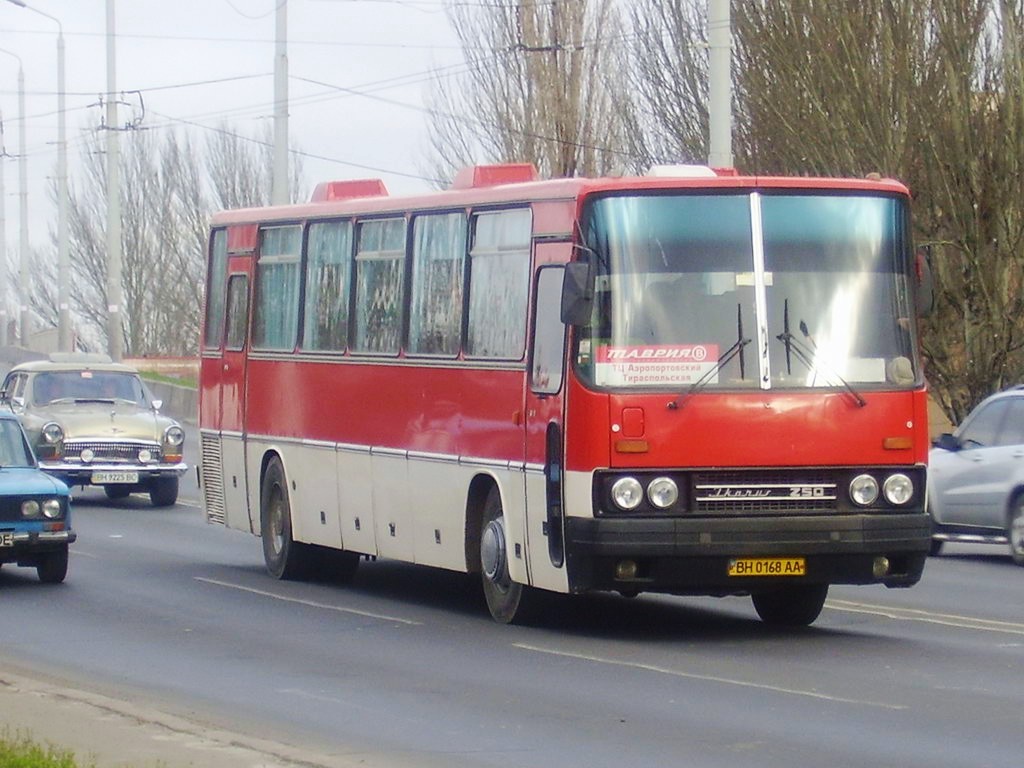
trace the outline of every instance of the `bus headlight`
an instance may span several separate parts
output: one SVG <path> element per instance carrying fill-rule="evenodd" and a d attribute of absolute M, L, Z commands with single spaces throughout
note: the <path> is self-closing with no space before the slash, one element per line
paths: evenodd
<path fill-rule="evenodd" d="M 55 422 L 48 422 L 41 428 L 41 435 L 48 445 L 54 445 L 60 442 L 64 437 L 64 432 L 61 426 Z"/>
<path fill-rule="evenodd" d="M 651 504 L 660 509 L 666 509 L 674 505 L 678 499 L 679 493 L 677 485 L 671 478 L 665 477 L 658 477 L 651 482 L 647 490 L 647 497 Z"/>
<path fill-rule="evenodd" d="M 621 509 L 625 511 L 631 511 L 637 508 L 640 504 L 643 498 L 643 489 L 641 484 L 636 478 L 630 477 L 622 477 L 613 484 L 611 491 L 612 500 Z"/>
<path fill-rule="evenodd" d="M 862 474 L 854 478 L 851 482 L 849 488 L 850 497 L 857 504 L 861 506 L 868 506 L 872 504 L 877 500 L 879 493 L 879 487 L 875 478 L 870 475 Z"/>
<path fill-rule="evenodd" d="M 909 477 L 901 473 L 890 475 L 884 482 L 883 487 L 883 494 L 885 498 L 890 504 L 897 505 L 903 505 L 910 501 L 913 495 L 913 483 Z"/>

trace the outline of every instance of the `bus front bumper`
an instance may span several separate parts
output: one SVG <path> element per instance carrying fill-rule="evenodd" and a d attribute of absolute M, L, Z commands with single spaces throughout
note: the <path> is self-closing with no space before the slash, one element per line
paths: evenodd
<path fill-rule="evenodd" d="M 773 516 L 737 518 L 566 518 L 566 551 L 570 591 L 609 590 L 631 593 L 647 591 L 683 594 L 738 594 L 774 586 L 790 584 L 883 584 L 890 587 L 908 587 L 920 581 L 931 540 L 930 520 L 926 514 L 853 514 L 818 516 Z M 769 560 L 785 565 L 801 560 L 800 575 L 730 576 L 737 560 Z"/>

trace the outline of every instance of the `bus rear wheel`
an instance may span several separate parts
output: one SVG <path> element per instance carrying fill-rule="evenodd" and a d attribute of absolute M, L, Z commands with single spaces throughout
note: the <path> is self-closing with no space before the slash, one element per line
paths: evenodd
<path fill-rule="evenodd" d="M 512 581 L 508 568 L 508 552 L 505 521 L 498 487 L 492 487 L 485 502 L 480 542 L 481 577 L 484 594 L 489 611 L 495 621 L 506 624 L 523 622 L 526 616 L 526 609 L 531 597 L 529 587 Z"/>
<path fill-rule="evenodd" d="M 752 593 L 753 606 L 762 620 L 768 625 L 793 627 L 810 625 L 816 620 L 822 609 L 828 593 L 828 584 L 823 585 L 804 585 L 781 588 L 763 592 Z"/>
<path fill-rule="evenodd" d="M 261 489 L 261 534 L 266 568 L 269 574 L 278 580 L 301 580 L 309 577 L 311 555 L 310 546 L 293 541 L 289 497 L 286 477 L 282 462 L 275 456 L 268 463 Z"/>

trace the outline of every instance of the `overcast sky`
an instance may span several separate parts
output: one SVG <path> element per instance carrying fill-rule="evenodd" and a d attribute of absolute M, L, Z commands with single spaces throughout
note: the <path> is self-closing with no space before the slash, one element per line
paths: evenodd
<path fill-rule="evenodd" d="M 427 150 L 424 102 L 431 70 L 457 71 L 463 57 L 440 0 L 287 0 L 291 144 L 308 155 L 302 160 L 307 187 L 326 179 L 382 177 L 392 193 L 422 191 L 430 184 L 420 176 L 426 164 L 417 157 Z M 262 124 L 272 124 L 275 10 L 280 0 L 116 0 L 116 87 L 135 108 L 120 110 L 120 122 L 141 117 L 140 126 L 155 131 L 187 128 L 198 141 L 225 120 L 245 135 L 256 135 Z M 55 223 L 56 210 L 46 191 L 47 178 L 55 174 L 57 125 L 57 24 L 6 0 L 0 0 L 0 47 L 22 58 L 25 79 L 30 228 L 30 240 L 37 248 L 48 242 L 47 227 Z M 26 4 L 58 18 L 63 26 L 66 49 L 66 115 L 72 178 L 83 138 L 102 123 L 100 99 L 107 89 L 106 0 L 24 0 Z M 0 97 L 6 153 L 20 153 L 16 58 L 0 52 Z M 15 259 L 18 247 L 18 163 L 13 157 L 3 160 L 7 244 Z"/>

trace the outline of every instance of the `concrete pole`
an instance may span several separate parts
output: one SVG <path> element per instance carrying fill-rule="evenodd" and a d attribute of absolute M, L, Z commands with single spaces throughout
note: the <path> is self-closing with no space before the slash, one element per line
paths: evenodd
<path fill-rule="evenodd" d="M 115 11 L 114 0 L 106 0 L 106 42 L 107 66 L 106 125 L 107 181 L 107 264 L 108 334 L 108 348 L 110 356 L 114 361 L 121 362 L 123 355 L 122 290 L 122 257 L 119 147 L 119 131 L 117 110 L 115 41 Z"/>
<path fill-rule="evenodd" d="M 733 161 L 731 138 L 731 17 L 730 0 L 708 0 L 709 82 L 709 151 L 708 164 L 713 167 L 732 167 Z"/>
<path fill-rule="evenodd" d="M 29 308 L 29 298 L 31 294 L 28 213 L 28 203 L 26 118 L 23 68 L 19 66 L 18 81 L 18 98 L 20 118 L 19 131 L 19 176 L 20 222 L 19 233 L 20 265 L 19 273 L 20 295 L 20 342 L 24 348 L 28 349 L 31 333 L 31 324 Z"/>
<path fill-rule="evenodd" d="M 274 80 L 274 137 L 271 203 L 275 205 L 286 204 L 290 202 L 288 183 L 288 73 L 287 44 L 287 0 L 281 0 L 277 6 L 276 19 Z"/>
<path fill-rule="evenodd" d="M 0 348 L 8 345 L 8 310 L 7 305 L 8 271 L 6 234 L 6 212 L 5 170 L 6 148 L 3 138 L 4 134 L 2 112 L 0 112 Z"/>

